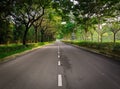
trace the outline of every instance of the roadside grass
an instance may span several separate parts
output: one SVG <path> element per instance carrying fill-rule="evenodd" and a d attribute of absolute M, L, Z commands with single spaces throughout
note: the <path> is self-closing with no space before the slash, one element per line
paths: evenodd
<path fill-rule="evenodd" d="M 21 44 L 16 44 L 4 45 L 0 45 L 0 61 L 3 61 L 3 58 L 10 56 L 14 54 L 20 53 L 25 51 L 30 50 L 37 47 L 49 44 L 50 43 L 52 42 L 40 42 L 38 43 L 31 43 L 26 46 L 25 46 Z"/>
<path fill-rule="evenodd" d="M 120 42 L 116 42 L 115 44 L 112 42 L 102 42 L 104 43 L 98 42 L 93 42 L 79 41 L 63 41 L 63 42 L 72 44 L 83 47 L 87 48 L 93 50 L 91 49 L 99 51 L 101 53 L 112 56 L 113 57 L 118 57 L 116 58 L 120 57 Z"/>

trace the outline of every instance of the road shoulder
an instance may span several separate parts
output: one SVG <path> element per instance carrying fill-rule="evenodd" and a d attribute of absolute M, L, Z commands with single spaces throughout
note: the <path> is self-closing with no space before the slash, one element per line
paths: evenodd
<path fill-rule="evenodd" d="M 98 50 L 93 49 L 79 46 L 74 44 L 66 43 L 64 43 L 70 45 L 83 50 L 86 51 L 100 55 L 107 57 L 112 60 L 119 61 L 120 63 L 120 56 L 109 53 L 105 53 L 104 51 L 104 53 Z"/>

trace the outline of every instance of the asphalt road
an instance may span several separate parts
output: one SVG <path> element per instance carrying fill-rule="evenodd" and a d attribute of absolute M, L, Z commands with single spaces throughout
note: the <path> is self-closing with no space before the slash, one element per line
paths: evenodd
<path fill-rule="evenodd" d="M 117 62 L 113 61 L 106 57 L 96 54 L 79 49 L 69 45 L 67 45 L 61 42 L 55 42 L 54 44 L 38 49 L 27 54 L 16 58 L 17 59 L 13 60 L 3 63 L 0 64 L 0 89 L 120 89 L 120 62 Z"/>

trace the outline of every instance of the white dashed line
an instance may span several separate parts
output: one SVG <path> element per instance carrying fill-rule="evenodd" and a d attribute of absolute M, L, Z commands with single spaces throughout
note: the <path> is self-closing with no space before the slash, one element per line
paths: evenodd
<path fill-rule="evenodd" d="M 60 47 L 58 45 L 58 58 L 60 58 Z"/>
<path fill-rule="evenodd" d="M 58 58 L 60 58 L 60 55 L 58 55 Z"/>
<path fill-rule="evenodd" d="M 61 64 L 61 63 L 62 62 L 58 61 L 58 66 L 62 65 Z"/>
<path fill-rule="evenodd" d="M 58 85 L 59 87 L 63 86 L 62 83 L 62 75 L 60 73 L 58 76 Z"/>
<path fill-rule="evenodd" d="M 63 86 L 62 83 L 62 75 L 60 74 L 58 74 L 58 87 L 62 87 Z M 60 47 L 58 45 L 58 58 L 60 58 Z M 60 59 L 58 62 L 58 66 L 62 65 L 61 64 Z"/>

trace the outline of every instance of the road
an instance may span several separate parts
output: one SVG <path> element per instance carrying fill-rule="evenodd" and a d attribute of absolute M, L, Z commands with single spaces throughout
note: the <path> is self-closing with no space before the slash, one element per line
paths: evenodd
<path fill-rule="evenodd" d="M 36 50 L 19 57 L 18 57 L 14 60 L 13 60 L 3 63 L 0 64 L 0 89 L 120 89 L 120 62 L 113 61 L 106 57 L 93 53 L 85 51 L 69 45 L 67 45 L 61 42 L 55 42 L 55 43 Z"/>

